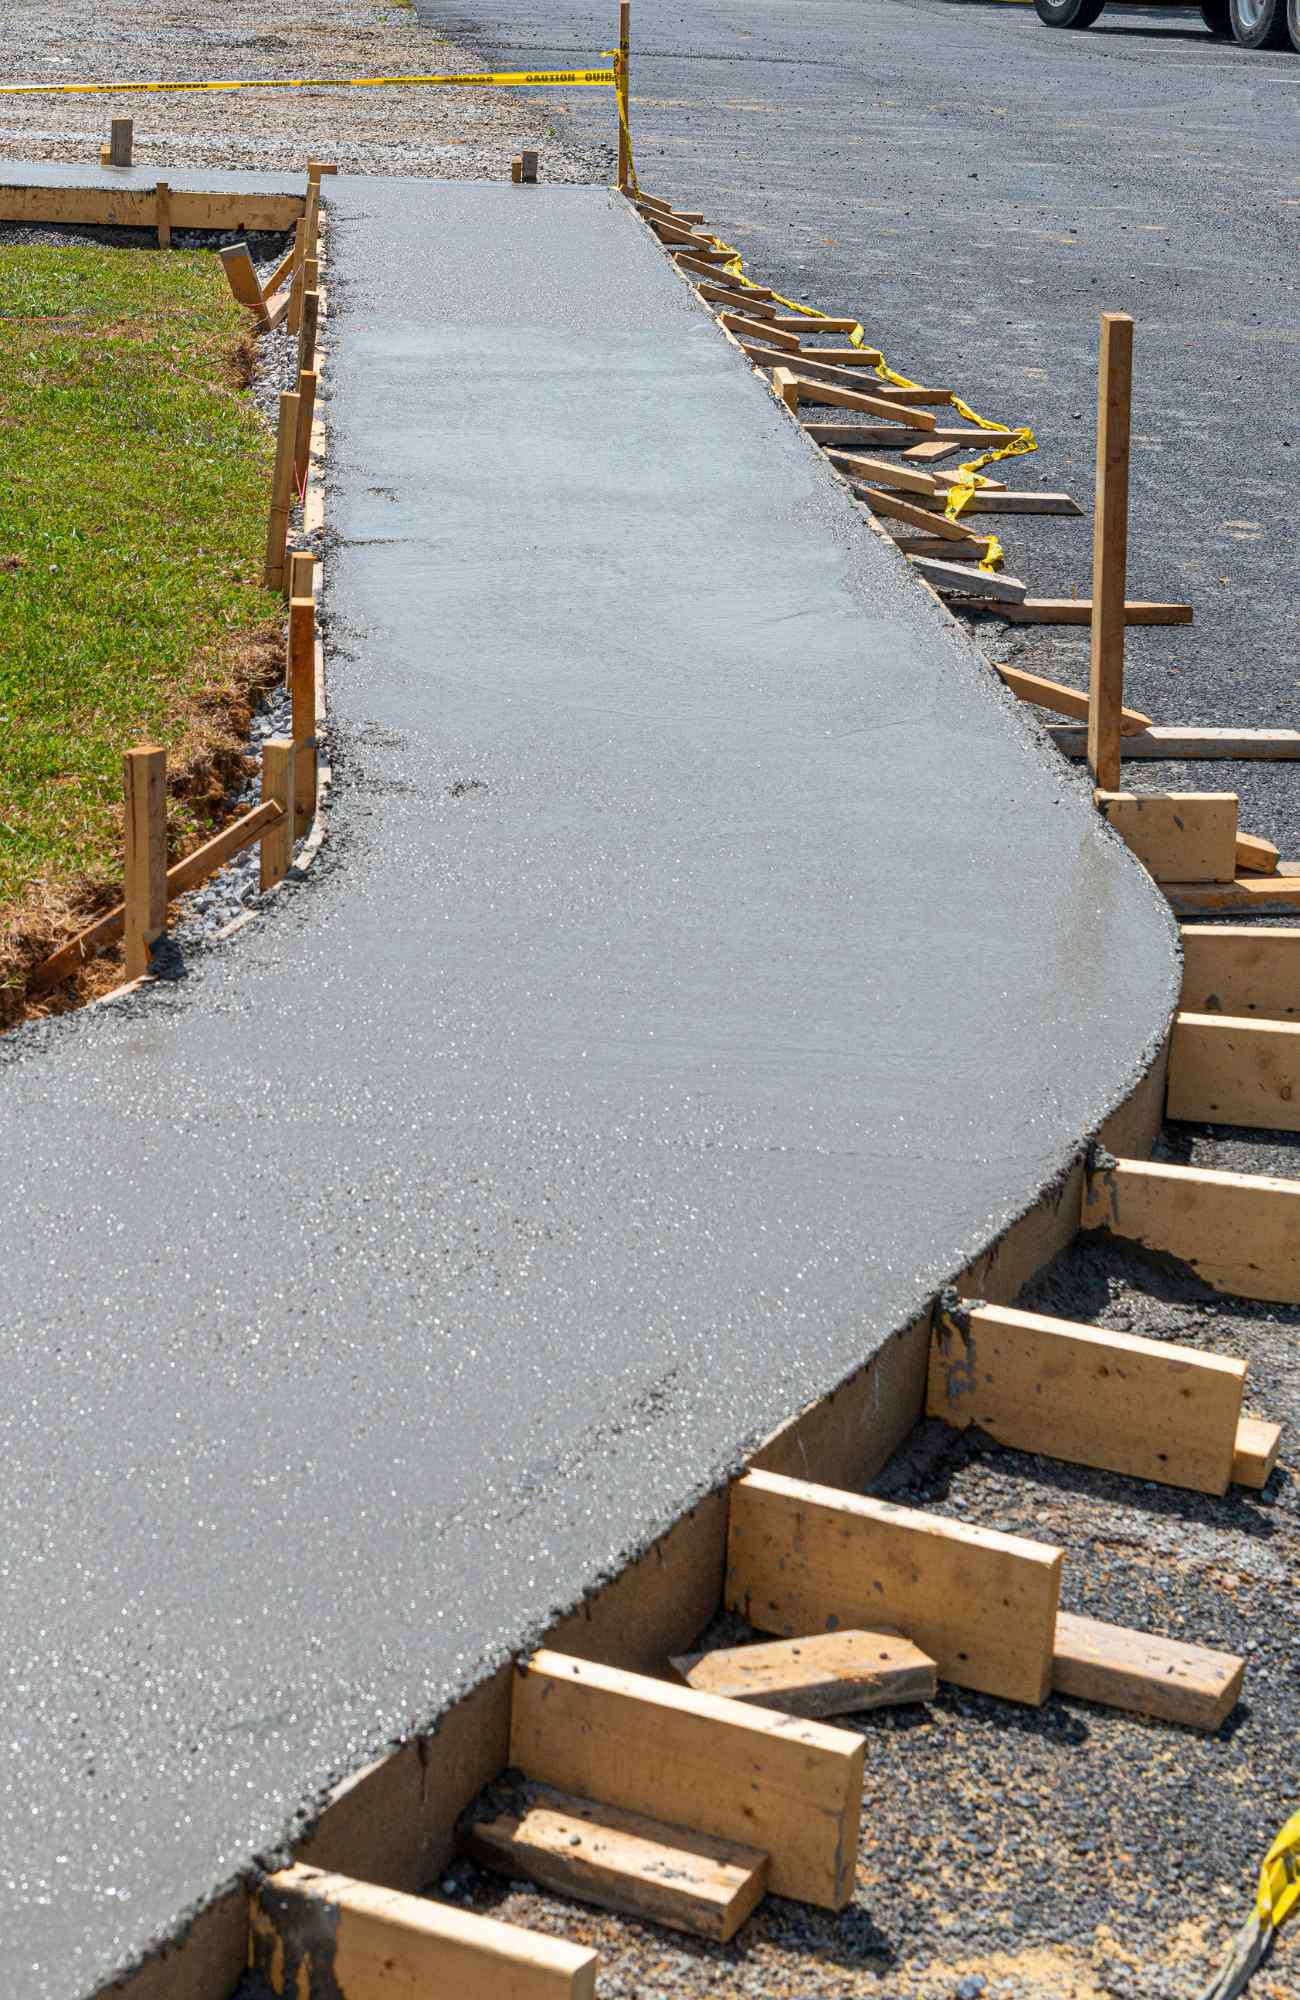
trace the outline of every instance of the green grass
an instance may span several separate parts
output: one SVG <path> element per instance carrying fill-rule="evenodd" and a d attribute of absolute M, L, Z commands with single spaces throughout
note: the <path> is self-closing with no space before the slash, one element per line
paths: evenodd
<path fill-rule="evenodd" d="M 84 873 L 100 879 L 120 874 L 121 754 L 133 742 L 158 741 L 180 762 L 211 739 L 240 680 L 240 661 L 275 610 L 260 582 L 272 445 L 238 381 L 246 324 L 213 254 L 111 249 L 88 243 L 74 247 L 0 246 L 0 917 L 43 889 Z"/>

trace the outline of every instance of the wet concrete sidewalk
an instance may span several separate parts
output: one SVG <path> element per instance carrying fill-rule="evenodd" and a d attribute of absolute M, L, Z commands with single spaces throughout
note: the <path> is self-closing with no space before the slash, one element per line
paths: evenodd
<path fill-rule="evenodd" d="M 841 1378 L 1034 1198 L 1134 1082 L 1175 998 L 1171 928 L 1162 903 L 954 626 L 861 520 L 807 442 L 705 315 L 631 211 L 606 190 L 344 179 L 328 184 L 330 472 L 326 615 L 337 788 L 325 868 L 242 937 L 192 960 L 185 981 L 0 1043 L 4 1548 L 0 1868 L 14 2000 L 77 2000 L 291 1830 L 327 1783 L 430 1718 L 676 1516 L 766 1430 Z"/>

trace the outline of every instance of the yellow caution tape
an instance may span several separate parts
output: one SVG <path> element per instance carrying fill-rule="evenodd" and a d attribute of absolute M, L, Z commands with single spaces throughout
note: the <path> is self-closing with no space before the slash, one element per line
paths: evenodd
<path fill-rule="evenodd" d="M 1006 442 L 959 466 L 945 504 L 945 515 L 955 522 L 979 486 L 985 484 L 978 476 L 983 467 L 1006 458 L 1031 453 L 1038 449 L 1034 432 L 1027 426 L 1012 427 L 981 416 L 955 395 L 951 405 L 968 424 L 1006 438 Z M 755 284 L 745 273 L 742 254 L 711 231 L 708 240 L 720 251 L 727 253 L 728 262 L 720 267 L 744 289 L 767 289 L 770 297 L 793 312 L 815 320 L 832 317 L 818 309 Z M 635 170 L 625 94 L 621 82 L 616 87 L 621 127 L 627 144 L 630 188 L 635 196 L 641 195 Z M 988 573 L 996 571 L 1005 558 L 998 536 L 990 533 L 979 569 Z M 883 357 L 874 365 L 877 377 L 900 388 L 913 388 L 919 385 L 890 368 Z M 851 345 L 862 349 L 867 343 L 863 326 L 856 322 L 847 336 Z"/>
<path fill-rule="evenodd" d="M 344 89 L 403 86 L 502 87 L 614 87 L 616 81 L 613 69 L 493 73 L 458 73 L 341 78 L 335 77 L 189 81 L 118 81 L 98 83 L 52 83 L 0 86 L 0 96 L 22 96 L 68 94 L 83 95 L 127 93 L 220 92 L 246 90 Z"/>
<path fill-rule="evenodd" d="M 1300 1900 L 1300 1813 L 1296 1813 L 1285 1825 L 1273 1843 L 1261 1868 L 1256 1901 L 1257 1912 L 1262 1922 L 1276 1930 L 1290 1917 Z"/>

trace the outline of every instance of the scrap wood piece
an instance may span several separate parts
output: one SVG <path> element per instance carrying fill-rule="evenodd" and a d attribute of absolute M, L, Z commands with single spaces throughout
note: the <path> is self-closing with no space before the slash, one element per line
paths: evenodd
<path fill-rule="evenodd" d="M 919 528 L 940 540 L 985 549 L 988 538 L 979 536 L 942 513 L 928 510 L 919 504 L 854 480 L 849 480 L 850 491 L 874 514 Z"/>
<path fill-rule="evenodd" d="M 1236 794 L 1177 792 L 1151 794 L 1100 790 L 1094 794 L 1099 811 L 1158 882 L 1230 882 L 1234 881 L 1238 802 Z"/>
<path fill-rule="evenodd" d="M 953 562 L 978 564 L 989 551 L 992 542 L 981 537 L 966 544 L 959 544 L 936 535 L 908 534 L 903 531 L 903 524 L 884 522 L 883 525 L 894 541 L 896 547 L 909 557 L 933 557 Z"/>
<path fill-rule="evenodd" d="M 969 600 L 975 596 L 999 609 L 1005 606 L 1014 607 L 1024 600 L 1028 586 L 1018 579 L 1008 575 L 966 570 L 957 565 L 922 557 L 912 557 L 913 566 L 945 597 L 952 596 Z M 955 608 L 970 608 L 964 602 Z"/>
<path fill-rule="evenodd" d="M 904 1632 L 935 1661 L 940 1679 L 1010 1700 L 1039 1704 L 1049 1693 L 1062 1561 L 1061 1549 L 779 1474 L 751 1472 L 732 1484 L 724 1603 L 756 1628 L 784 1636 L 843 1628 L 868 1629 L 883 1622 Z"/>
<path fill-rule="evenodd" d="M 922 464 L 931 463 L 954 454 L 958 448 L 956 444 L 941 438 L 936 438 L 909 447 L 901 454 L 908 460 Z"/>
<path fill-rule="evenodd" d="M 1254 1489 L 1264 1488 L 1277 1462 L 1282 1430 L 1279 1424 L 1243 1415 L 1239 1422 L 1233 1460 L 1232 1481 Z"/>
<path fill-rule="evenodd" d="M 1274 873 L 1278 868 L 1280 856 L 1276 845 L 1263 838 L 1239 832 L 1236 843 L 1236 866 L 1239 871 L 1248 872 Z"/>
<path fill-rule="evenodd" d="M 1245 1361 L 1014 1308 L 943 1297 L 934 1312 L 925 1411 L 960 1430 L 976 1423 L 1003 1446 L 1169 1485 L 1222 1495 L 1231 1481 L 1246 1371 Z"/>
<path fill-rule="evenodd" d="M 934 429 L 936 420 L 926 411 L 907 407 L 884 396 L 876 397 L 856 388 L 847 388 L 812 379 L 801 365 L 799 370 L 788 370 L 791 385 L 798 401 L 859 411 L 899 421 L 912 430 L 927 431 Z"/>
<path fill-rule="evenodd" d="M 725 1944 L 753 1911 L 767 1889 L 768 1856 L 757 1848 L 663 1823 L 645 1815 L 602 1804 L 508 1774 L 485 1793 L 460 1823 L 462 1845 L 481 1865 L 515 1879 L 530 1880 L 555 1893 Z"/>
<path fill-rule="evenodd" d="M 830 447 L 825 455 L 838 470 L 876 486 L 889 486 L 932 497 L 938 494 L 938 482 L 935 476 L 920 469 Z"/>
<path fill-rule="evenodd" d="M 987 486 L 977 489 L 966 504 L 964 512 L 1034 513 L 1061 516 L 1080 516 L 1083 510 L 1067 493 L 1037 492 Z"/>
<path fill-rule="evenodd" d="M 1217 1291 L 1269 1302 L 1300 1304 L 1300 1180 L 1113 1157 L 1096 1148 L 1085 1173 L 1080 1220 L 1082 1231 L 1101 1231 L 1156 1255 L 1179 1260 Z"/>
<path fill-rule="evenodd" d="M 1052 1675 L 1053 1691 L 1203 1731 L 1217 1731 L 1239 1699 L 1244 1672 L 1243 1658 L 1189 1643 L 1131 1630 L 1063 1611 L 1058 1616 Z"/>
<path fill-rule="evenodd" d="M 723 284 L 702 281 L 695 288 L 699 296 L 709 304 L 723 306 L 764 322 L 764 326 L 775 323 L 775 309 L 761 299 Z"/>
<path fill-rule="evenodd" d="M 542 1649 L 520 1664 L 512 1678 L 509 1762 L 527 1778 L 665 1822 L 756 1847 L 769 1856 L 769 1887 L 775 1893 L 838 1910 L 852 1898 L 865 1744 L 855 1733 L 704 1694 L 598 1663 Z"/>
<path fill-rule="evenodd" d="M 1162 882 L 1159 886 L 1177 915 L 1244 914 L 1254 911 L 1279 912 L 1300 906 L 1300 878 L 1288 871 L 1284 862 L 1275 875 L 1240 875 L 1230 882 Z"/>
<path fill-rule="evenodd" d="M 995 663 L 995 670 L 1009 690 L 1023 701 L 1086 720 L 1088 705 L 1087 693 L 1008 665 Z M 1136 710 L 1123 708 L 1121 712 L 1121 734 L 1135 734 L 1150 727 L 1150 719 Z"/>
<path fill-rule="evenodd" d="M 1300 760 L 1300 729 L 1241 729 L 1160 727 L 1153 724 L 1146 732 L 1122 743 L 1122 756 L 1173 761 L 1221 760 L 1262 761 Z M 1068 756 L 1084 756 L 1087 746 L 1080 747 L 1080 732 L 1059 728 L 1051 733 L 1058 747 Z"/>
<path fill-rule="evenodd" d="M 987 433 L 977 430 L 936 425 L 932 432 L 916 424 L 914 411 L 909 410 L 905 421 L 897 426 L 878 426 L 812 421 L 805 424 L 808 435 L 819 444 L 844 446 L 867 445 L 877 448 L 900 449 L 928 442 L 946 442 L 954 445 L 987 442 Z"/>
<path fill-rule="evenodd" d="M 1092 599 L 1083 599 L 1027 599 L 1010 612 L 1004 612 L 998 602 L 972 603 L 962 608 L 974 611 L 989 611 L 1019 623 L 1091 625 Z M 1125 606 L 1126 620 L 1129 625 L 1186 625 L 1193 623 L 1193 607 L 1189 604 L 1127 601 Z"/>
<path fill-rule="evenodd" d="M 1267 1130 L 1300 1131 L 1300 1023 L 1181 1010 L 1175 1017 L 1170 1040 L 1167 1077 L 1166 1114 L 1171 1119 Z"/>
<path fill-rule="evenodd" d="M 910 1640 L 891 1630 L 822 1632 L 805 1637 L 731 1647 L 673 1658 L 669 1663 L 686 1683 L 697 1690 L 806 1717 L 821 1717 L 931 1699 L 937 1690 L 936 1663 Z"/>
<path fill-rule="evenodd" d="M 298 2000 L 308 1989 L 363 2000 L 382 1994 L 454 1993 L 458 2000 L 557 2000 L 594 2000 L 598 1957 L 592 1950 L 454 1907 L 297 1863 L 263 1878 L 249 1896 L 249 1958 L 251 1968 L 275 2000 Z"/>
<path fill-rule="evenodd" d="M 858 320 L 848 317 L 823 317 L 798 314 L 779 315 L 775 322 L 782 330 L 799 334 L 821 333 L 850 334 L 859 324 Z M 874 364 L 882 358 L 879 351 L 865 347 L 851 350 L 855 355 L 872 355 Z"/>
<path fill-rule="evenodd" d="M 238 243 L 219 250 L 219 256 L 233 295 L 242 308 L 252 312 L 259 325 L 265 328 L 268 318 L 268 310 L 252 259 L 246 243 Z"/>
<path fill-rule="evenodd" d="M 772 329 L 769 322 L 749 319 L 734 311 L 725 310 L 719 314 L 719 323 L 733 334 L 769 342 L 777 349 L 783 352 L 798 349 L 798 339 Z M 746 353 L 752 350 L 746 346 Z"/>
<path fill-rule="evenodd" d="M 1282 1020 L 1300 1015 L 1300 928 L 1261 925 L 1185 924 L 1179 927 L 1183 951 L 1183 978 L 1180 1005 L 1189 1011 L 1238 1016 L 1259 1016 Z"/>

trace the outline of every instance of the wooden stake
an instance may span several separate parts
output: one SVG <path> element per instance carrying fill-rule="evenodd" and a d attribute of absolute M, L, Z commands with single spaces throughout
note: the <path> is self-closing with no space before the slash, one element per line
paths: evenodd
<path fill-rule="evenodd" d="M 285 326 L 291 335 L 298 335 L 301 324 L 301 306 L 303 287 L 303 271 L 307 226 L 305 218 L 299 218 L 294 227 L 293 263 L 291 269 L 289 303 Z"/>
<path fill-rule="evenodd" d="M 289 609 L 288 674 L 292 703 L 292 729 L 295 748 L 294 801 L 295 829 L 299 835 L 305 833 L 315 812 L 317 783 L 317 722 L 315 668 L 315 601 L 312 595 L 291 598 Z"/>
<path fill-rule="evenodd" d="M 295 550 L 289 559 L 288 595 L 289 599 L 313 597 L 315 588 L 315 557 L 311 551 Z M 286 673 L 286 686 L 289 679 Z"/>
<path fill-rule="evenodd" d="M 290 738 L 268 738 L 263 746 L 262 767 L 262 803 L 272 800 L 283 807 L 285 816 L 263 834 L 260 845 L 260 888 L 264 892 L 282 880 L 291 865 L 294 840 L 294 782 L 295 746 Z"/>
<path fill-rule="evenodd" d="M 316 366 L 301 372 L 298 379 L 299 404 L 296 423 L 294 463 L 294 480 L 297 491 L 301 492 L 306 483 L 310 465 L 310 444 L 320 370 Z"/>
<path fill-rule="evenodd" d="M 131 167 L 133 157 L 133 119 L 120 117 L 111 119 L 108 155 L 108 164 L 117 167 Z"/>
<path fill-rule="evenodd" d="M 314 261 L 309 259 L 307 269 L 313 280 L 303 294 L 301 324 L 299 336 L 299 373 L 315 368 L 319 307 L 319 295 L 314 285 Z"/>
<path fill-rule="evenodd" d="M 1120 777 L 1120 714 L 1123 702 L 1133 322 L 1129 314 L 1107 313 L 1101 316 L 1091 635 L 1088 763 L 1097 787 L 1117 791 Z"/>
<path fill-rule="evenodd" d="M 124 756 L 125 837 L 124 842 L 124 929 L 126 974 L 128 981 L 143 977 L 150 969 L 152 948 L 165 929 L 167 896 L 166 832 L 166 750 L 146 744 L 127 751 Z"/>
<path fill-rule="evenodd" d="M 240 306 L 253 313 L 259 325 L 266 326 L 270 317 L 247 244 L 241 243 L 221 249 L 219 255 L 233 295 Z"/>
<path fill-rule="evenodd" d="M 538 180 L 538 173 L 539 155 L 537 151 L 524 148 L 519 156 L 521 171 L 520 178 L 523 184 L 536 184 Z"/>
<path fill-rule="evenodd" d="M 620 0 L 619 17 L 619 46 L 617 62 L 617 94 L 622 106 L 622 113 L 619 117 L 618 142 L 618 185 L 621 192 L 628 193 L 631 175 L 631 154 L 628 135 L 630 130 L 630 59 L 631 7 L 630 0 Z"/>
<path fill-rule="evenodd" d="M 994 669 L 1011 692 L 1023 701 L 1082 719 L 1086 723 L 1089 707 L 1087 694 L 1017 668 L 995 663 Z M 1137 711 L 1125 708 L 1121 712 L 1121 731 L 1125 736 L 1141 732 L 1150 727 L 1150 719 Z"/>
<path fill-rule="evenodd" d="M 268 588 L 282 590 L 284 584 L 286 543 L 297 429 L 298 396 L 296 392 L 284 392 L 280 396 L 276 456 L 273 474 L 267 547 L 264 568 L 264 581 Z"/>
<path fill-rule="evenodd" d="M 171 191 L 168 183 L 160 181 L 156 184 L 155 195 L 155 215 L 158 245 L 160 250 L 170 249 L 171 237 Z"/>
<path fill-rule="evenodd" d="M 360 2000 L 441 1994 L 474 2000 L 594 2000 L 597 1957 L 591 1950 L 430 1900 L 296 1864 L 261 1880 L 250 1901 L 250 1961 L 277 2000 L 296 2000 L 309 1989 Z"/>

